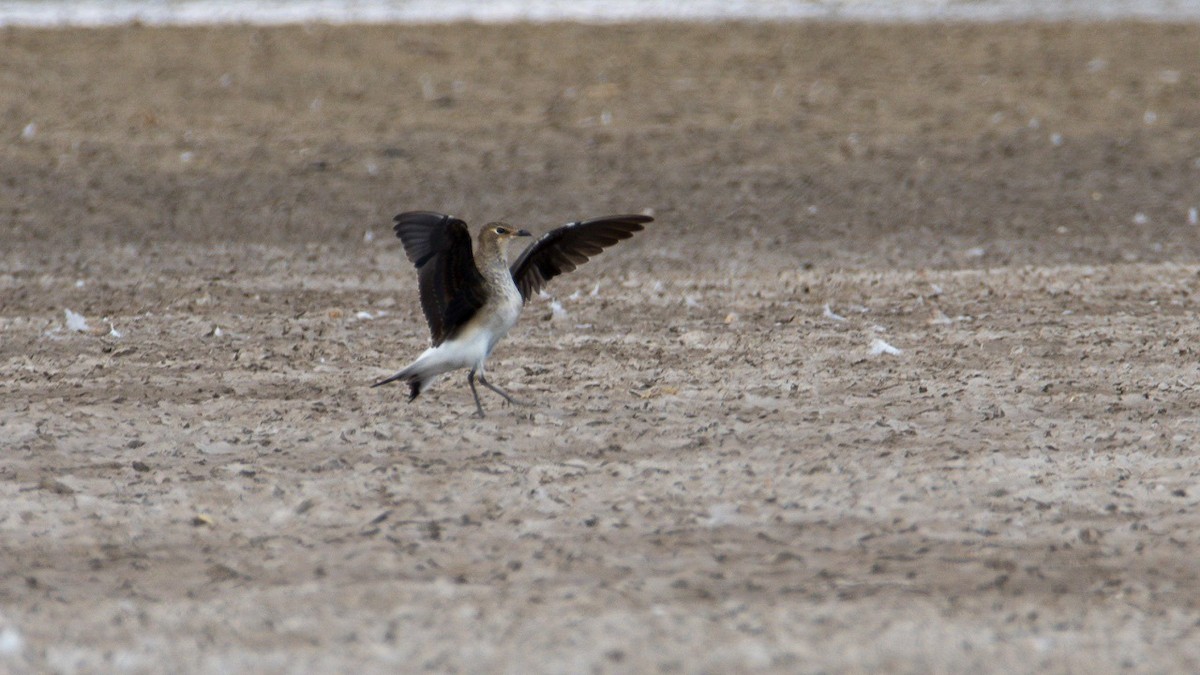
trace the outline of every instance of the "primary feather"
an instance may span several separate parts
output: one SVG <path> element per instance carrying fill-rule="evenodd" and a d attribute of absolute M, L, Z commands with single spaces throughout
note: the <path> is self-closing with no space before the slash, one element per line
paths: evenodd
<path fill-rule="evenodd" d="M 599 218 L 571 223 L 551 231 L 541 237 L 528 247 L 511 266 L 510 271 L 524 302 L 538 292 L 548 281 L 556 276 L 572 271 L 605 248 L 630 237 L 636 232 L 644 229 L 644 224 L 652 221 L 653 217 L 641 215 L 619 215 Z"/>
<path fill-rule="evenodd" d="M 474 261 L 470 234 L 464 221 L 447 215 L 431 212 L 406 212 L 395 217 L 394 230 L 403 243 L 407 257 L 417 268 L 421 305 L 430 330 L 432 343 L 436 346 L 455 334 L 460 327 L 468 322 L 486 300 L 483 278 Z"/>

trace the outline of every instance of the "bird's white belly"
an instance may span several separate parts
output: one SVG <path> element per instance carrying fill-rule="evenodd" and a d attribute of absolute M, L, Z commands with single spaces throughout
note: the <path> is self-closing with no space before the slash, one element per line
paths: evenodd
<path fill-rule="evenodd" d="M 455 337 L 427 350 L 415 361 L 427 372 L 439 374 L 462 368 L 482 368 L 484 362 L 495 346 L 515 324 L 519 318 L 523 304 L 514 285 L 512 294 L 505 294 L 495 305 L 487 305 L 479 310 L 475 318 L 462 328 Z"/>
<path fill-rule="evenodd" d="M 486 323 L 486 331 L 492 338 L 488 348 L 489 353 L 496 343 L 506 335 L 516 323 L 519 318 L 523 305 L 514 285 L 512 294 L 506 294 L 498 303 L 494 312 Z"/>
<path fill-rule="evenodd" d="M 488 335 L 482 331 L 463 331 L 459 336 L 452 340 L 448 340 L 437 346 L 427 350 L 418 360 L 428 365 L 430 371 L 441 373 L 462 368 L 473 368 L 485 360 L 490 349 Z"/>

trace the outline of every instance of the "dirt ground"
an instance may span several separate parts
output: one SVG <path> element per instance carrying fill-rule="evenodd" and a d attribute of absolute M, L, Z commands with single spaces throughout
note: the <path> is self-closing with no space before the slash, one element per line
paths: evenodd
<path fill-rule="evenodd" d="M 732 672 L 1197 671 L 1200 667 L 1200 407 L 1196 286 L 1200 275 L 1200 25 L 991 25 L 987 26 L 737 25 L 314 27 L 0 31 L 0 586 L 0 672 Z M 445 210 L 477 223 L 500 218 L 539 231 L 582 216 L 652 211 L 655 225 L 548 287 L 562 311 L 539 298 L 489 362 L 491 379 L 539 405 L 513 409 L 485 392 L 486 419 L 477 419 L 461 374 L 409 405 L 401 388 L 367 388 L 426 347 L 412 271 L 388 226 L 396 211 Z M 66 309 L 85 316 L 89 330 L 68 330 Z"/>

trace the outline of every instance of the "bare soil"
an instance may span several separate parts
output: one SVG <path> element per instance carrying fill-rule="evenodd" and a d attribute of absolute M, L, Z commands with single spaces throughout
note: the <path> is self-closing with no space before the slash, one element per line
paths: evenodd
<path fill-rule="evenodd" d="M 247 27 L 0 31 L 0 607 L 0 672 L 466 672 L 1195 671 L 1200 669 L 1200 435 L 1197 351 L 1200 171 L 1200 26 L 1114 23 L 980 26 L 762 25 Z M 489 362 L 491 379 L 538 405 L 513 409 L 485 391 L 488 417 L 478 420 L 461 374 L 408 405 L 402 388 L 368 389 L 427 345 L 411 269 L 387 225 L 406 209 L 441 209 L 477 223 L 499 218 L 539 231 L 584 216 L 650 211 L 656 224 L 549 287 L 562 311 L 539 298 Z M 65 309 L 85 316 L 89 330 L 68 330 Z"/>

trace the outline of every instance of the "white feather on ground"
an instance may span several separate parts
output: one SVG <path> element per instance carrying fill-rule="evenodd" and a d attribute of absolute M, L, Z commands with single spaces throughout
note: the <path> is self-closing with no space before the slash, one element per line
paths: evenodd
<path fill-rule="evenodd" d="M 870 354 L 873 356 L 878 356 L 883 354 L 894 355 L 898 355 L 902 353 L 902 350 L 891 345 L 882 339 L 876 338 L 870 343 Z"/>
<path fill-rule="evenodd" d="M 71 331 L 80 332 L 85 332 L 91 330 L 85 317 L 69 309 L 65 309 L 66 324 L 66 328 Z"/>
<path fill-rule="evenodd" d="M 830 304 L 826 303 L 823 309 L 823 317 L 836 321 L 846 321 L 846 317 L 837 314 L 831 309 Z"/>

